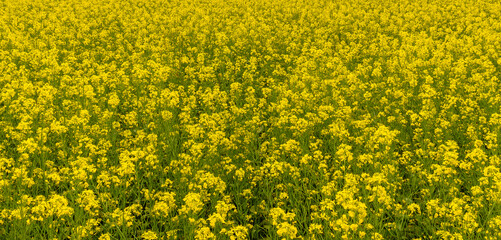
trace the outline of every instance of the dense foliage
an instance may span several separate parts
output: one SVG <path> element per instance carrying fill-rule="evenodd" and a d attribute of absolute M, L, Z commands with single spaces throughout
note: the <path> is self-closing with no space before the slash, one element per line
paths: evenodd
<path fill-rule="evenodd" d="M 493 0 L 436 1 L 432 0 L 88 0 L 0 0 L 0 239 L 343 239 L 501 239 L 501 2 Z"/>

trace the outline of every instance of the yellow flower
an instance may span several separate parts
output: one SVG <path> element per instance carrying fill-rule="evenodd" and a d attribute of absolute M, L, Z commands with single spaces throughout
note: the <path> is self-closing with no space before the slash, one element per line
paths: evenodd
<path fill-rule="evenodd" d="M 310 223 L 309 229 L 309 233 L 312 234 L 322 234 L 323 232 L 323 226 L 319 224 L 313 223 L 311 225 Z"/>
<path fill-rule="evenodd" d="M 111 240 L 111 237 L 109 233 L 104 233 L 106 234 L 102 234 L 99 238 L 98 240 Z"/>
<path fill-rule="evenodd" d="M 274 225 L 278 225 L 280 222 L 285 221 L 291 221 L 295 218 L 295 214 L 291 212 L 287 213 L 282 209 L 280 208 L 274 208 L 270 210 L 270 215 L 272 218 L 272 224 Z"/>
<path fill-rule="evenodd" d="M 227 232 L 226 233 L 230 238 L 230 240 L 241 240 L 248 239 L 248 230 L 246 227 L 242 226 L 238 225 L 240 226 L 233 227 Z"/>
<path fill-rule="evenodd" d="M 242 181 L 245 175 L 245 170 L 241 169 L 237 169 L 235 172 L 235 176 L 237 180 L 238 179 L 240 181 Z"/>
<path fill-rule="evenodd" d="M 176 207 L 175 200 L 175 193 L 164 192 L 160 192 L 155 195 L 155 197 L 159 200 L 157 201 L 156 201 L 152 209 L 152 212 L 155 216 L 160 217 L 162 216 L 165 217 Z"/>
<path fill-rule="evenodd" d="M 77 203 L 79 203 L 80 207 L 83 207 L 86 212 L 93 216 L 97 214 L 98 213 L 100 208 L 100 204 L 92 190 L 85 190 L 80 194 L 78 200 L 77 198 Z"/>
<path fill-rule="evenodd" d="M 209 227 L 203 227 L 197 230 L 196 231 L 195 239 L 198 240 L 202 240 L 215 239 L 215 236 L 211 231 Z"/>
<path fill-rule="evenodd" d="M 188 193 L 183 199 L 185 203 L 181 208 L 179 211 L 180 214 L 187 214 L 191 212 L 191 213 L 195 214 L 199 212 L 203 208 L 204 204 L 202 201 L 201 196 L 199 193 Z"/>
<path fill-rule="evenodd" d="M 116 108 L 120 102 L 120 100 L 117 94 L 115 93 L 111 94 L 110 94 L 109 98 L 108 103 L 112 108 Z"/>
<path fill-rule="evenodd" d="M 287 222 L 282 222 L 284 223 L 280 223 L 277 227 L 278 228 L 277 233 L 280 237 L 287 237 L 291 239 L 296 238 L 297 232 L 297 228 Z"/>
<path fill-rule="evenodd" d="M 381 234 L 377 233 L 374 233 L 371 238 L 373 240 L 384 240 L 384 238 Z"/>
<path fill-rule="evenodd" d="M 154 240 L 158 239 L 157 234 L 154 232 L 150 230 L 145 232 L 141 235 L 142 240 L 143 239 L 148 240 Z"/>
<path fill-rule="evenodd" d="M 411 214 L 415 214 L 416 213 L 420 214 L 421 212 L 420 206 L 417 204 L 413 203 L 409 205 L 408 204 L 407 208 Z"/>

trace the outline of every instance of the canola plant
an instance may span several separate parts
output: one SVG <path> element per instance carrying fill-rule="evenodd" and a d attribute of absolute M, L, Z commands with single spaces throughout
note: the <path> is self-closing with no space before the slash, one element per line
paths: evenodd
<path fill-rule="evenodd" d="M 89 239 L 96 240 L 129 239 L 232 239 L 375 239 L 501 239 L 501 2 L 494 0 L 249 0 L 4 0 L 0 2 L 0 239 Z"/>

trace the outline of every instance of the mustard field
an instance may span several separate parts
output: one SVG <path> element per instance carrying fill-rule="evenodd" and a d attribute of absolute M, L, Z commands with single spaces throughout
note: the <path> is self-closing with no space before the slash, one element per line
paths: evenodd
<path fill-rule="evenodd" d="M 496 0 L 150 0 L 0 0 L 0 239 L 72 240 L 155 239 L 233 240 L 254 239 L 347 239 L 396 240 L 441 239 L 450 240 L 501 239 L 501 2 Z"/>

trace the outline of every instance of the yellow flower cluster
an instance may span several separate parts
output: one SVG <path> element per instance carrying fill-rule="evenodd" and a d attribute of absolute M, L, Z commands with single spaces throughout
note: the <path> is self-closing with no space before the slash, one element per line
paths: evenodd
<path fill-rule="evenodd" d="M 282 237 L 282 239 L 292 239 L 296 238 L 297 232 L 297 228 L 290 222 L 294 223 L 295 214 L 291 212 L 290 213 L 286 213 L 283 209 L 279 208 L 274 208 L 270 210 L 270 215 L 272 219 L 272 223 L 277 229 L 277 233 L 279 237 Z"/>
<path fill-rule="evenodd" d="M 163 239 L 501 239 L 501 2 L 492 0 L 429 1 L 425 0 L 349 0 L 341 1 L 319 0 L 88 0 L 3 0 L 0 4 L 0 239 Z"/>

